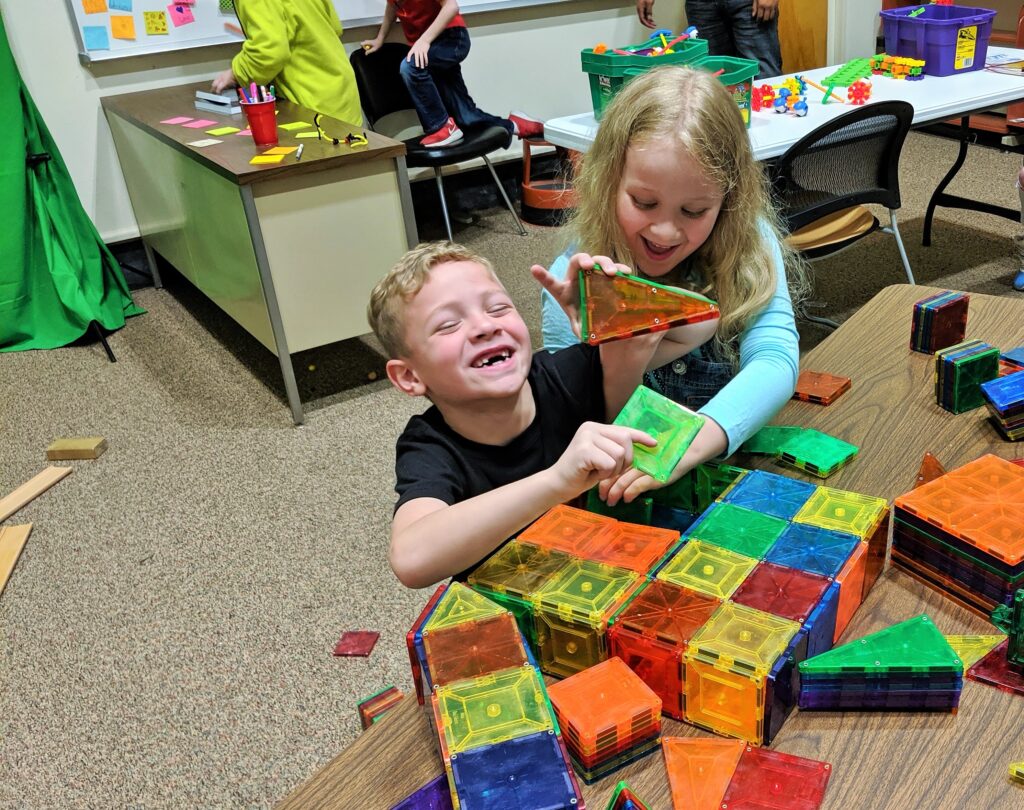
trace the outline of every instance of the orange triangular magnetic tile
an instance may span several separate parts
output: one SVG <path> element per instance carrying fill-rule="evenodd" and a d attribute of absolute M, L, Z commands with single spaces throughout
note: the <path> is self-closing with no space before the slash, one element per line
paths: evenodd
<path fill-rule="evenodd" d="M 611 277 L 598 269 L 580 271 L 581 316 L 583 338 L 591 345 L 718 318 L 720 314 L 717 303 L 696 294 L 678 290 L 620 273 Z"/>
<path fill-rule="evenodd" d="M 926 452 L 924 456 L 916 479 L 915 488 L 932 481 L 946 473 L 946 470 L 932 453 Z"/>
<path fill-rule="evenodd" d="M 733 774 L 746 745 L 742 740 L 665 737 L 663 741 L 663 750 L 671 791 L 673 806 L 677 810 L 719 810 L 722 799 L 732 779 Z"/>

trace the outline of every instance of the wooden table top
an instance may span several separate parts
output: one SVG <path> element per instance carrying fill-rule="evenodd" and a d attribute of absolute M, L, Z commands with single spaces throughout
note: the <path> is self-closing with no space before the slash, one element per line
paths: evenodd
<path fill-rule="evenodd" d="M 100 102 L 107 115 L 115 114 L 139 127 L 173 148 L 193 158 L 231 181 L 244 185 L 272 178 L 291 177 L 355 162 L 405 156 L 404 143 L 323 115 L 320 120 L 322 129 L 340 138 L 349 133 L 366 134 L 367 146 L 334 145 L 330 140 L 294 137 L 302 131 L 312 132 L 313 111 L 283 99 L 277 101 L 279 146 L 304 146 L 302 160 L 296 160 L 294 154 L 287 155 L 277 164 L 251 165 L 251 159 L 271 147 L 256 147 L 251 137 L 232 134 L 220 136 L 221 143 L 205 147 L 188 146 L 190 142 L 217 137 L 206 134 L 207 130 L 228 126 L 247 129 L 245 114 L 225 115 L 198 110 L 194 105 L 196 90 L 210 90 L 209 82 L 203 82 L 174 87 L 103 97 Z M 215 121 L 210 126 L 197 129 L 159 123 L 178 116 Z M 292 131 L 280 129 L 280 124 L 303 122 L 310 124 L 309 129 Z"/>
<path fill-rule="evenodd" d="M 1006 778 L 1009 762 L 1024 759 L 1024 699 L 965 679 L 959 714 L 899 712 L 794 712 L 772 745 L 775 750 L 830 762 L 834 767 L 823 807 L 836 809 L 979 808 L 1024 808 L 1024 791 Z M 911 488 L 923 454 L 931 450 L 949 470 L 990 451 L 1007 459 L 1024 456 L 1024 443 L 1005 443 L 987 421 L 985 408 L 955 416 L 936 406 L 932 383 L 933 358 L 909 351 L 912 304 L 937 290 L 897 284 L 882 291 L 802 360 L 803 368 L 850 376 L 854 387 L 827 408 L 793 400 L 773 422 L 816 427 L 858 445 L 862 451 L 849 467 L 828 478 L 827 485 L 891 499 Z M 443 770 L 424 710 L 409 696 L 283 802 L 280 808 L 389 808 Z M 848 641 L 926 611 L 944 633 L 994 633 L 993 626 L 891 567 L 881 577 L 843 636 Z M 654 810 L 668 810 L 672 806 L 662 755 L 655 753 L 583 789 L 588 808 L 602 810 L 622 778 Z M 972 294 L 967 334 L 1006 349 L 1024 344 L 1024 300 Z M 691 726 L 663 717 L 663 736 L 709 736 Z M 737 465 L 762 467 L 809 480 L 817 480 L 757 457 L 738 457 Z"/>

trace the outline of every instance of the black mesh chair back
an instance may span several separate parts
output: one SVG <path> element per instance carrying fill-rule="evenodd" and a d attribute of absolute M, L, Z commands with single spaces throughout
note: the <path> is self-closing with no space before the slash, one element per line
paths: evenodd
<path fill-rule="evenodd" d="M 825 216 L 850 207 L 871 203 L 883 205 L 892 212 L 901 207 L 898 172 L 900 154 L 913 119 L 913 106 L 904 101 L 887 101 L 859 107 L 823 124 L 796 143 L 782 156 L 772 169 L 773 188 L 789 231 L 793 232 Z"/>
<path fill-rule="evenodd" d="M 419 136 L 404 140 L 407 152 L 405 160 L 408 167 L 428 167 L 433 169 L 439 195 L 448 238 L 453 238 L 442 178 L 443 167 L 478 158 L 482 159 L 488 168 L 506 206 L 513 216 L 520 236 L 526 232 L 488 157 L 489 153 L 505 148 L 509 141 L 508 131 L 501 126 L 492 125 L 463 130 L 463 140 L 453 145 L 437 148 L 425 148 L 419 142 Z M 361 49 L 354 51 L 350 57 L 365 118 L 371 130 L 385 115 L 415 108 L 400 73 L 400 65 L 410 50 L 406 45 L 388 42 L 373 54 L 367 54 Z"/>

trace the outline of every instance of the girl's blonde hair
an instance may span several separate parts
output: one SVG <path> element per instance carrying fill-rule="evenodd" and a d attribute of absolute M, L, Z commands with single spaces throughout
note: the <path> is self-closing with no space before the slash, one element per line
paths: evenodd
<path fill-rule="evenodd" d="M 628 148 L 634 144 L 670 136 L 692 157 L 723 194 L 723 205 L 709 238 L 689 259 L 706 284 L 705 291 L 719 302 L 721 319 L 716 338 L 729 357 L 736 357 L 732 342 L 772 298 L 778 281 L 767 235 L 777 237 L 794 295 L 802 290 L 804 274 L 795 253 L 785 245 L 764 172 L 752 155 L 748 135 L 735 101 L 719 80 L 706 70 L 670 66 L 658 68 L 630 81 L 609 105 L 575 182 L 579 202 L 573 222 L 577 247 L 593 255 L 598 253 L 635 268 L 638 261 L 629 248 L 615 211 Z M 679 285 L 678 271 L 657 280 Z"/>

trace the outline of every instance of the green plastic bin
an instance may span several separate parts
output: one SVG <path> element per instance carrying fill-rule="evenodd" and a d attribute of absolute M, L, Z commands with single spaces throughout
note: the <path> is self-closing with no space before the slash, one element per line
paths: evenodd
<path fill-rule="evenodd" d="M 592 49 L 584 49 L 581 53 L 582 70 L 589 75 L 591 94 L 595 118 L 600 121 L 605 109 L 617 92 L 630 78 L 662 65 L 684 65 L 706 56 L 708 51 L 708 41 L 697 38 L 684 40 L 672 46 L 674 53 L 656 56 L 616 54 L 609 50 L 601 54 L 595 54 Z M 660 39 L 652 39 L 645 43 L 629 46 L 620 50 L 660 46 Z"/>
<path fill-rule="evenodd" d="M 746 127 L 750 128 L 751 118 L 751 102 L 753 81 L 759 70 L 759 61 L 736 57 L 726 56 L 704 56 L 694 61 L 693 66 L 708 70 L 712 72 L 723 71 L 718 77 L 732 95 L 740 111 Z"/>

